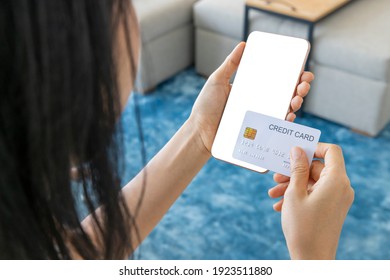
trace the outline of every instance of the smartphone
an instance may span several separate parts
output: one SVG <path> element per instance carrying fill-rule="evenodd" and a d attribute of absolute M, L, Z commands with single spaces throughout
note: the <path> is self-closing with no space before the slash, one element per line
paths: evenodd
<path fill-rule="evenodd" d="M 303 72 L 310 49 L 310 43 L 306 40 L 299 38 L 285 36 L 274 34 L 255 31 L 250 34 L 239 66 L 216 135 L 212 148 L 212 155 L 217 159 L 253 170 L 262 173 L 267 172 L 267 169 L 242 161 L 233 157 L 234 148 L 243 123 L 244 116 L 248 111 L 255 112 L 283 120 L 286 118 L 290 108 L 290 103 L 295 93 L 296 87 Z"/>

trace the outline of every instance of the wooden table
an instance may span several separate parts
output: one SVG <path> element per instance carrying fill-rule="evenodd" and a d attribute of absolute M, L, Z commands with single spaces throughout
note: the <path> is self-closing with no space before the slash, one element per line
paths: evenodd
<path fill-rule="evenodd" d="M 250 10 L 256 10 L 277 16 L 286 18 L 304 23 L 308 25 L 308 32 L 307 39 L 313 46 L 313 37 L 314 27 L 316 23 L 330 15 L 347 4 L 354 0 L 246 0 L 245 10 L 244 25 L 243 40 L 246 41 L 249 31 L 249 14 Z M 310 54 L 306 64 L 306 68 L 308 71 Z"/>

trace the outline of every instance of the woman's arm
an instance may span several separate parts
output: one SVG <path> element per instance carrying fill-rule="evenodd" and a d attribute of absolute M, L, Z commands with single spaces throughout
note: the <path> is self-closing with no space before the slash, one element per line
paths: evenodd
<path fill-rule="evenodd" d="M 143 239 L 149 234 L 162 218 L 175 201 L 181 194 L 210 157 L 210 153 L 205 149 L 201 139 L 190 119 L 183 124 L 183 125 L 173 137 L 163 148 L 147 165 L 139 174 L 124 187 L 123 194 L 126 202 L 132 214 L 136 213 L 136 207 L 142 196 L 141 206 L 136 219 L 140 240 L 136 237 L 131 239 L 134 240 L 133 248 L 136 248 Z"/>

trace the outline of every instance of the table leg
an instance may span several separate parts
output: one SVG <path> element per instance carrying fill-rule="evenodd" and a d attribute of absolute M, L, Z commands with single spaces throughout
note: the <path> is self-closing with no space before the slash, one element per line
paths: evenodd
<path fill-rule="evenodd" d="M 311 46 L 311 50 L 313 50 L 313 41 L 314 43 L 313 36 L 315 24 L 311 22 L 308 22 L 308 34 L 307 39 L 309 42 Z M 310 67 L 311 51 L 310 51 L 307 59 L 305 67 L 305 71 L 310 71 Z"/>
<path fill-rule="evenodd" d="M 249 31 L 249 13 L 250 7 L 247 5 L 245 5 L 244 23 L 243 37 L 243 41 L 245 41 L 246 43 L 248 35 Z"/>

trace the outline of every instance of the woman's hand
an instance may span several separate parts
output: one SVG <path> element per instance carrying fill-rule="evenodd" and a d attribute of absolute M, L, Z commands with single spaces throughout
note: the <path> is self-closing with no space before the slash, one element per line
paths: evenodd
<path fill-rule="evenodd" d="M 313 162 L 311 168 L 309 168 L 307 156 L 302 149 L 294 147 L 291 152 L 291 178 L 275 173 L 274 180 L 279 184 L 268 191 L 271 198 L 285 197 L 274 205 L 274 210 L 282 212 L 282 226 L 291 258 L 296 259 L 335 259 L 339 238 L 344 221 L 354 199 L 354 193 L 347 175 L 342 152 L 340 147 L 335 145 L 320 143 L 315 153 L 316 158 L 324 159 L 324 162 L 317 160 Z"/>
<path fill-rule="evenodd" d="M 211 149 L 221 117 L 231 89 L 230 79 L 237 69 L 239 64 L 246 44 L 242 41 L 225 60 L 221 66 L 210 76 L 197 99 L 195 103 L 189 120 L 190 120 L 194 128 L 198 130 L 204 147 L 209 154 Z M 310 89 L 310 82 L 314 79 L 314 75 L 310 72 L 304 72 L 301 77 L 300 83 L 297 87 L 295 96 L 291 101 L 291 105 L 290 112 L 287 117 L 287 121 L 294 121 L 296 115 L 293 113 L 299 110 L 303 102 L 303 98 L 307 95 Z"/>

